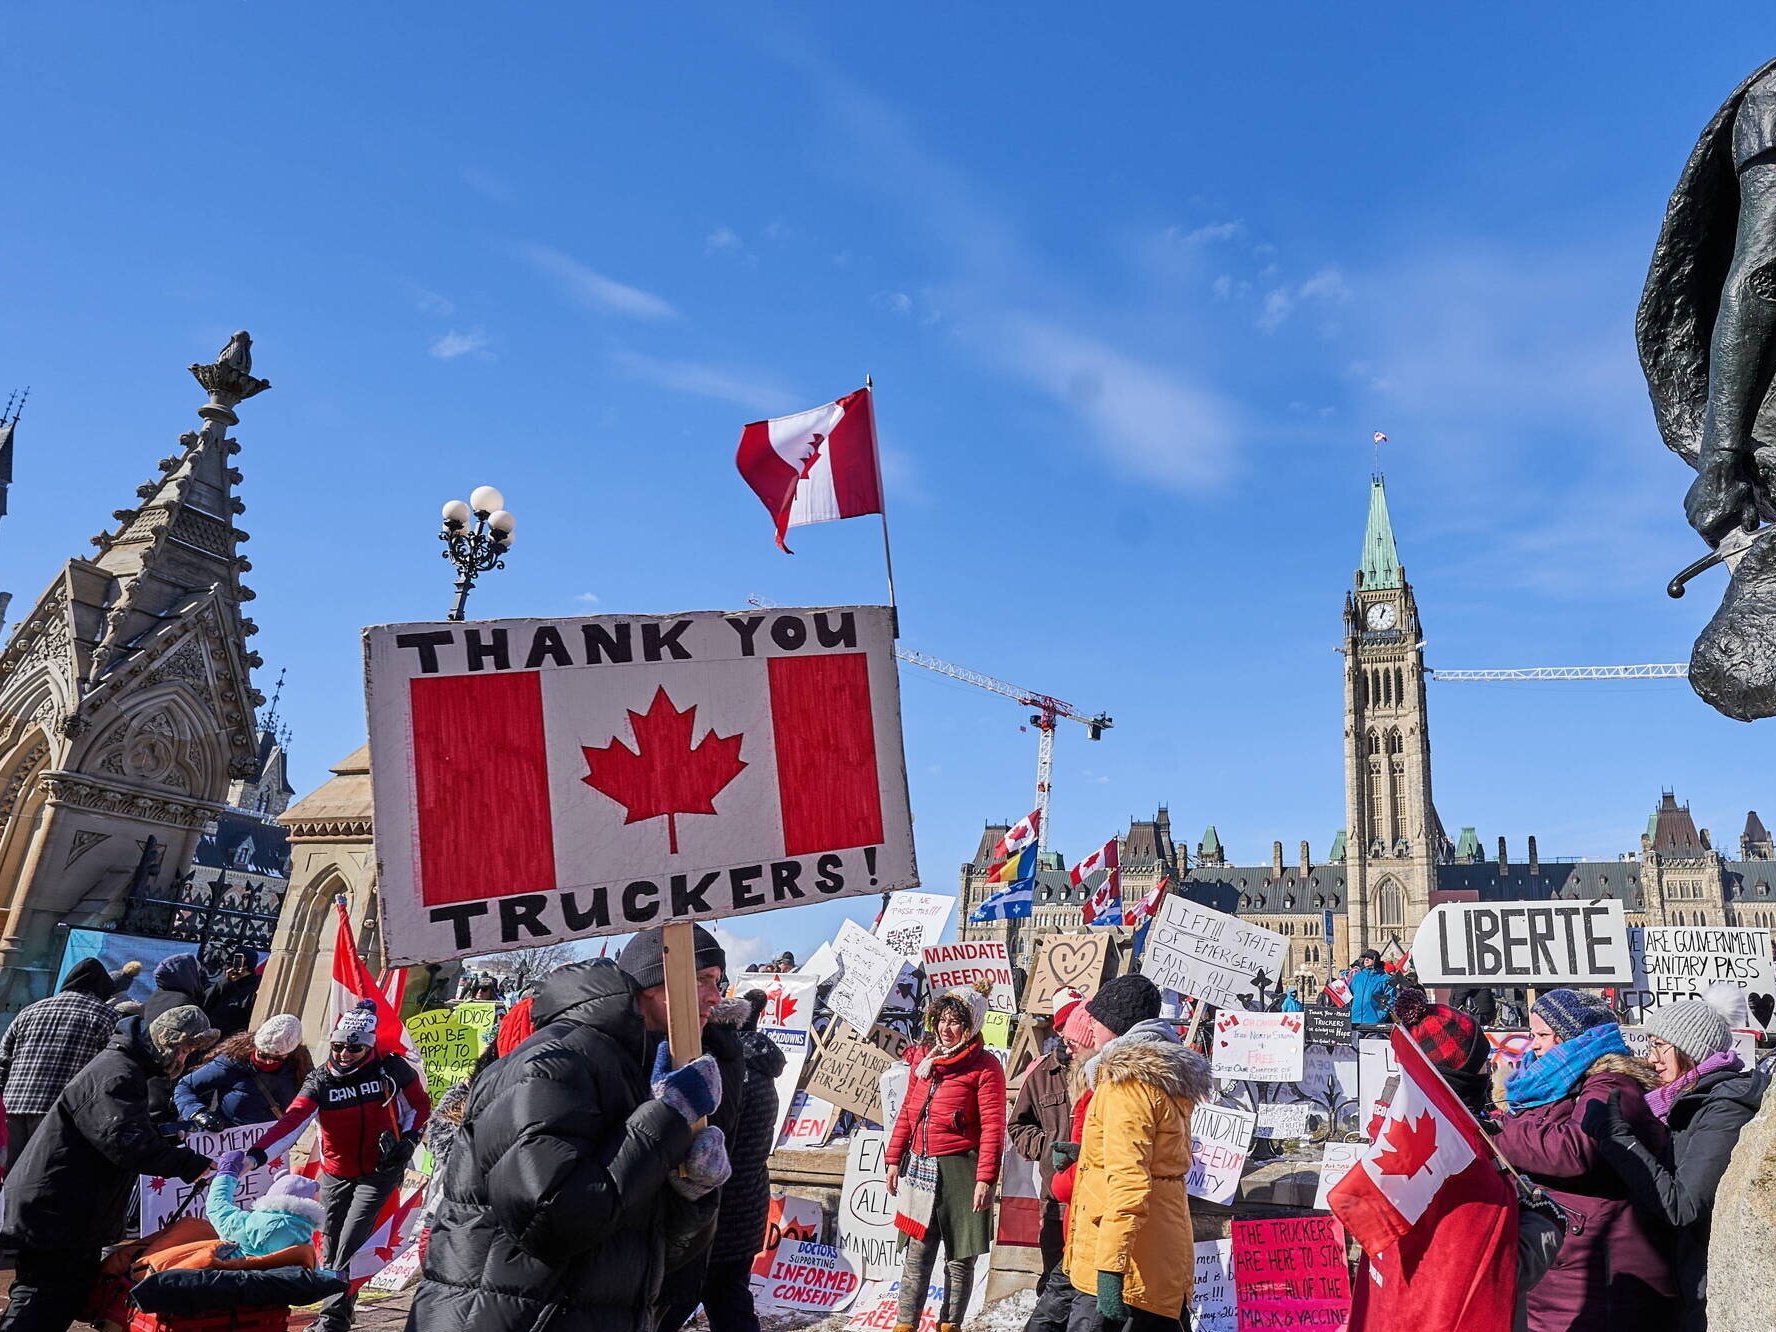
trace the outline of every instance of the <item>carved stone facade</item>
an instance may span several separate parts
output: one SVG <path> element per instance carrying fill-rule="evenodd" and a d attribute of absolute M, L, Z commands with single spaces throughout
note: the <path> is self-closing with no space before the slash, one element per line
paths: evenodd
<path fill-rule="evenodd" d="M 203 365 L 199 378 L 210 395 L 198 411 L 203 427 L 181 437 L 181 450 L 160 461 L 159 476 L 137 488 L 135 506 L 113 511 L 114 527 L 94 538 L 95 557 L 69 559 L 0 649 L 0 1021 L 48 991 L 60 958 L 62 926 L 106 927 L 122 915 L 123 898 L 152 835 L 170 871 L 189 862 L 204 830 L 225 808 L 231 783 L 258 772 L 254 711 L 263 700 L 251 686 L 250 671 L 261 662 L 244 641 L 255 629 L 239 612 L 252 593 L 239 581 L 249 564 L 235 552 L 246 536 L 232 520 L 245 507 L 232 491 L 241 474 L 227 461 L 240 447 L 225 432 L 239 421 L 232 408 L 268 385 L 235 368 Z M 212 539 L 191 541 L 195 524 Z"/>

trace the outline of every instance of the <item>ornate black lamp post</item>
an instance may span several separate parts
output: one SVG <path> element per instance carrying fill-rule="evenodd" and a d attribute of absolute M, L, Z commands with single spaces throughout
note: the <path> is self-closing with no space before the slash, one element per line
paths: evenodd
<path fill-rule="evenodd" d="M 513 515 L 505 510 L 503 494 L 491 486 L 480 486 L 472 492 L 468 502 L 452 499 L 442 508 L 443 528 L 438 537 L 447 545 L 442 557 L 451 561 L 458 571 L 455 602 L 447 618 L 452 621 L 463 621 L 467 597 L 480 573 L 504 567 L 503 557 L 511 547 L 515 522 Z"/>

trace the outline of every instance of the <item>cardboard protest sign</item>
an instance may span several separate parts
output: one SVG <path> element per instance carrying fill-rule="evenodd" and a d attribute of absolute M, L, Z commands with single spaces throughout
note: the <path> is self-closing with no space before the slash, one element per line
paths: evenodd
<path fill-rule="evenodd" d="M 1771 958 L 1770 930 L 1706 926 L 1630 927 L 1628 937 L 1632 968 L 1632 985 L 1620 995 L 1625 1006 L 1636 1015 L 1665 1004 L 1700 997 L 1712 983 L 1730 982 L 1746 992 L 1752 1020 L 1761 1028 L 1768 1027 L 1772 1006 L 1769 1001 L 1776 996 L 1776 967 Z M 1764 1002 L 1751 1004 L 1752 995 L 1761 996 Z"/>
<path fill-rule="evenodd" d="M 1216 1014 L 1211 1065 L 1215 1078 L 1265 1082 L 1297 1082 L 1303 1077 L 1303 1014 L 1253 1012 L 1228 1009 Z"/>
<path fill-rule="evenodd" d="M 374 804 L 390 816 L 377 820 L 378 883 L 388 961 L 400 965 L 652 928 L 676 921 L 712 921 L 795 904 L 896 891 L 917 885 L 905 776 L 890 610 L 881 606 L 832 609 L 388 625 L 364 631 Z"/>
<path fill-rule="evenodd" d="M 1225 1204 L 1231 1202 L 1237 1191 L 1242 1170 L 1254 1135 L 1256 1116 L 1251 1112 L 1228 1106 L 1197 1104 L 1191 1115 L 1192 1163 L 1187 1180 L 1187 1192 L 1208 1201 Z"/>
<path fill-rule="evenodd" d="M 1166 897 L 1152 925 L 1141 969 L 1157 986 L 1224 1007 L 1241 1008 L 1238 994 L 1254 992 L 1253 976 L 1261 970 L 1274 980 L 1289 943 L 1283 936 L 1173 894 Z"/>
<path fill-rule="evenodd" d="M 778 1148 L 823 1146 L 831 1135 L 838 1112 L 835 1106 L 821 1098 L 810 1095 L 807 1091 L 798 1089 L 793 1093 L 778 1144 Z"/>
<path fill-rule="evenodd" d="M 933 993 L 940 994 L 948 989 L 970 987 L 982 980 L 990 981 L 989 1006 L 994 1013 L 1007 1014 L 1016 1008 L 1013 978 L 1005 942 L 995 941 L 962 942 L 926 947 L 922 955 L 927 979 Z"/>
<path fill-rule="evenodd" d="M 432 1009 L 414 1015 L 405 1023 L 422 1058 L 428 1093 L 434 1101 L 450 1088 L 468 1079 L 482 1051 L 481 1036 L 475 1029 L 457 1018 L 450 1009 Z"/>
<path fill-rule="evenodd" d="M 1582 902 L 1444 903 L 1433 908 L 1415 933 L 1412 954 L 1414 968 L 1425 985 L 1502 985 L 1519 987 L 1586 986 L 1629 986 L 1632 976 L 1625 919 L 1619 899 Z"/>
<path fill-rule="evenodd" d="M 819 1242 L 824 1231 L 824 1213 L 817 1200 L 788 1195 L 777 1195 L 770 1200 L 764 1244 L 752 1264 L 753 1286 L 756 1291 L 758 1283 L 756 1279 L 765 1276 L 770 1270 L 777 1250 L 784 1244 L 803 1240 Z"/>
<path fill-rule="evenodd" d="M 880 1112 L 879 1080 L 894 1062 L 893 1057 L 875 1045 L 861 1039 L 846 1023 L 836 1022 L 827 1031 L 809 1070 L 806 1086 L 809 1093 L 872 1122 Z"/>
<path fill-rule="evenodd" d="M 193 1217 L 205 1217 L 210 1179 L 201 1180 L 193 1187 L 176 1178 L 142 1176 L 139 1186 L 141 1234 L 148 1235 L 161 1228 L 178 1209 L 180 1201 L 195 1188 L 195 1196 L 183 1215 Z M 215 1131 L 195 1131 L 186 1135 L 186 1145 L 213 1160 L 229 1150 L 245 1151 L 252 1146 L 270 1125 L 270 1121 Z M 234 1198 L 237 1205 L 247 1206 L 264 1194 L 271 1182 L 288 1169 L 288 1162 L 280 1157 L 259 1168 L 247 1170 L 240 1176 Z"/>
<path fill-rule="evenodd" d="M 457 1020 L 477 1033 L 484 1047 L 495 1039 L 499 1016 L 495 1002 L 482 1000 L 458 1002 L 452 1011 Z"/>
<path fill-rule="evenodd" d="M 1362 1158 L 1369 1151 L 1369 1144 L 1362 1142 L 1326 1142 L 1313 1208 L 1321 1211 L 1328 1210 L 1327 1194 Z"/>
<path fill-rule="evenodd" d="M 1352 1038 L 1350 1009 L 1319 1005 L 1305 1007 L 1302 1015 L 1305 1020 L 1303 1041 L 1308 1044 L 1329 1046 L 1348 1045 Z"/>
<path fill-rule="evenodd" d="M 771 1267 L 762 1279 L 753 1283 L 756 1309 L 761 1313 L 785 1313 L 808 1312 L 824 1315 L 841 1311 L 849 1307 L 861 1285 L 858 1275 L 837 1247 L 802 1240 L 782 1244 L 774 1256 Z"/>
<path fill-rule="evenodd" d="M 1232 1223 L 1233 1263 L 1240 1332 L 1258 1329 L 1301 1327 L 1341 1327 L 1348 1318 L 1351 1296 L 1342 1227 L 1328 1216 L 1284 1219 L 1236 1220 Z"/>
<path fill-rule="evenodd" d="M 1102 932 L 1090 934 L 1071 934 L 1048 936 L 1038 941 L 1024 997 L 1024 1010 L 1038 1015 L 1051 1012 L 1051 1000 L 1056 990 L 1069 986 L 1078 989 L 1086 999 L 1093 997 L 1101 983 L 1109 952 L 1110 938 Z"/>
<path fill-rule="evenodd" d="M 865 1031 L 872 1027 L 905 963 L 902 955 L 850 919 L 841 923 L 835 942 L 835 949 L 844 964 L 844 972 L 828 996 L 827 1005 L 855 1029 Z"/>
<path fill-rule="evenodd" d="M 1237 1312 L 1235 1288 L 1232 1270 L 1232 1244 L 1230 1240 L 1197 1241 L 1194 1245 L 1195 1272 L 1190 1308 L 1192 1332 L 1237 1332 Z"/>
<path fill-rule="evenodd" d="M 891 897 L 872 932 L 906 960 L 917 962 L 923 950 L 933 947 L 941 939 L 956 901 L 953 895 L 912 892 L 903 892 Z"/>
<path fill-rule="evenodd" d="M 850 1138 L 844 1180 L 837 1207 L 838 1245 L 857 1273 L 866 1281 L 892 1277 L 899 1269 L 901 1261 L 894 1218 L 895 1204 L 886 1187 L 886 1131 L 861 1129 Z"/>

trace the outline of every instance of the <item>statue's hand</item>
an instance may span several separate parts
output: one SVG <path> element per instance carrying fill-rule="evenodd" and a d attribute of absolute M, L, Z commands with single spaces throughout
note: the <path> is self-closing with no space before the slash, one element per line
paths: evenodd
<path fill-rule="evenodd" d="M 1757 492 L 1751 458 L 1745 454 L 1710 451 L 1685 497 L 1685 517 L 1710 546 L 1717 546 L 1724 537 L 1737 528 L 1747 532 L 1755 531 L 1759 523 L 1756 500 Z"/>

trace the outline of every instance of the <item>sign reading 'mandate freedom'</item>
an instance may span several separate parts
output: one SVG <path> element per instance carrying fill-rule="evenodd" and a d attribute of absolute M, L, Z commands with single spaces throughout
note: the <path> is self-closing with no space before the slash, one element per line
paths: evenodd
<path fill-rule="evenodd" d="M 365 630 L 366 682 L 379 885 L 389 963 L 408 964 L 748 913 L 917 886 L 889 609 L 856 607 L 391 625 Z"/>
<path fill-rule="evenodd" d="M 1540 987 L 1550 985 L 1625 986 L 1632 983 L 1633 971 L 1621 901 L 1612 899 L 1587 902 L 1445 903 L 1433 908 L 1415 933 L 1412 953 L 1413 965 L 1423 983 L 1439 985 L 1506 985 L 1516 987 Z"/>

